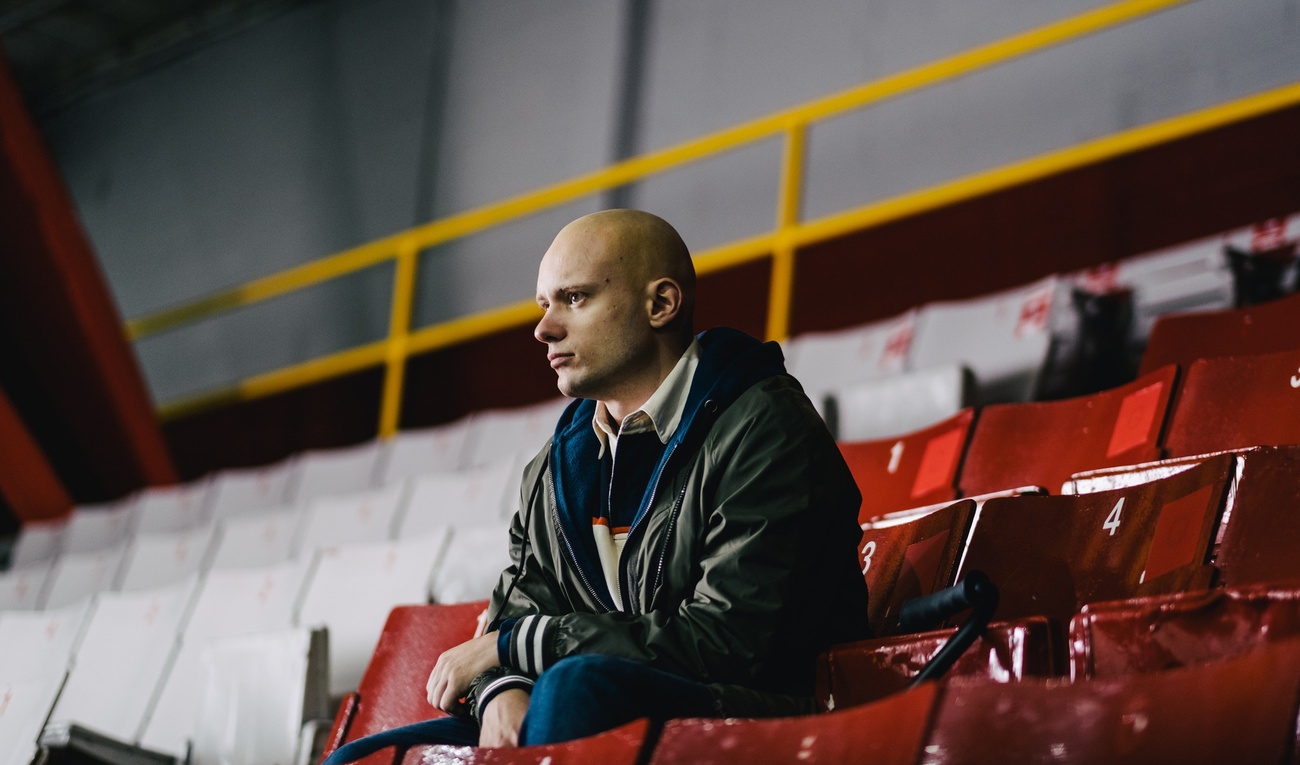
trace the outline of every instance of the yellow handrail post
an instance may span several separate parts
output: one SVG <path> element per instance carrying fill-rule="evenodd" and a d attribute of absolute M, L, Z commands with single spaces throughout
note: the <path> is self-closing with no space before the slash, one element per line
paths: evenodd
<path fill-rule="evenodd" d="M 384 382 L 379 425 L 379 436 L 384 439 L 390 437 L 398 431 L 404 383 L 405 364 L 409 354 L 408 349 L 414 298 L 415 281 L 419 251 L 414 237 L 404 237 L 400 243 L 396 258 L 388 340 L 386 345 Z"/>
<path fill-rule="evenodd" d="M 766 333 L 767 339 L 781 341 L 788 337 L 794 276 L 796 243 L 793 234 L 799 222 L 802 196 L 804 157 L 807 122 L 797 121 L 786 127 L 776 219 L 775 242 L 773 249 Z"/>

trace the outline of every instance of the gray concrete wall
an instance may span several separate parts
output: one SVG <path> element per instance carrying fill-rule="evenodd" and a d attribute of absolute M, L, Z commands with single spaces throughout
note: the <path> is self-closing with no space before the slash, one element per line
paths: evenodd
<path fill-rule="evenodd" d="M 51 116 L 43 124 L 125 316 L 132 316 L 292 266 L 435 217 L 456 213 L 598 168 L 612 159 L 618 116 L 628 2 L 492 0 L 320 0 Z M 811 133 L 805 215 L 815 217 L 1300 79 L 1300 0 L 1199 0 L 1178 8 L 821 124 Z M 656 149 L 1102 5 L 1095 0 L 858 0 L 649 0 L 637 150 Z M 380 269 L 137 344 L 155 396 L 163 400 L 382 336 L 386 329 L 391 268 Z M 766 230 L 773 224 L 780 144 L 771 140 L 638 184 L 630 199 L 673 220 L 696 250 Z M 602 204 L 596 197 L 424 254 L 416 318 L 425 323 L 531 296 L 536 260 L 563 221 Z"/>

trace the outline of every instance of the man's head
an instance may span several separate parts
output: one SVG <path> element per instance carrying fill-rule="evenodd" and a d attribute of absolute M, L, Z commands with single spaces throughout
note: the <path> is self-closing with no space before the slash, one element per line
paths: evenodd
<path fill-rule="evenodd" d="M 538 267 L 537 299 L 545 314 L 534 330 L 538 340 L 548 345 L 548 358 L 557 373 L 559 390 L 568 396 L 605 400 L 617 417 L 625 405 L 637 408 L 658 386 L 691 341 L 696 279 L 690 254 L 677 232 L 664 220 L 648 213 L 630 210 L 608 210 L 578 218 L 560 231 Z"/>

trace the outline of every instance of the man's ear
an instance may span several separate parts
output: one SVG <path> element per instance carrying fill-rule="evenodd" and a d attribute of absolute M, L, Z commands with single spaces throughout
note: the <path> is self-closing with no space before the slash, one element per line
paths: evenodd
<path fill-rule="evenodd" d="M 683 298 L 681 286 L 674 280 L 666 277 L 651 282 L 648 286 L 648 294 L 649 318 L 652 329 L 662 329 L 673 323 L 681 313 Z"/>

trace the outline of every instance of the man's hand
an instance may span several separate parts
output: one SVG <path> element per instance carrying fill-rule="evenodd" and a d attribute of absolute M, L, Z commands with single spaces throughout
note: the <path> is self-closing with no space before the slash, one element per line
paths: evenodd
<path fill-rule="evenodd" d="M 530 696 L 526 691 L 512 688 L 501 692 L 492 698 L 483 712 L 480 730 L 479 747 L 518 747 L 518 735 L 530 702 Z"/>
<path fill-rule="evenodd" d="M 459 708 L 459 699 L 466 695 L 473 680 L 480 674 L 490 668 L 499 665 L 497 650 L 497 631 L 470 640 L 442 653 L 433 668 L 426 687 L 428 703 L 444 712 L 453 713 Z"/>

